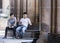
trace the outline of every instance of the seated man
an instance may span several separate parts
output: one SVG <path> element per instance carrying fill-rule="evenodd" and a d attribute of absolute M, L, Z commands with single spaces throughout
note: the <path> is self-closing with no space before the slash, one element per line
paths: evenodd
<path fill-rule="evenodd" d="M 7 38 L 7 31 L 9 30 L 13 30 L 13 31 L 14 36 L 13 34 L 14 38 L 16 36 L 15 33 L 16 29 L 15 31 L 16 27 L 16 16 L 15 18 L 13 12 L 12 14 L 11 12 L 10 17 L 8 20 L 7 25 L 9 26 L 6 27 L 5 34 L 4 38 Z"/>
<path fill-rule="evenodd" d="M 20 25 L 21 26 L 17 27 L 16 31 L 19 35 L 20 37 L 18 38 L 22 38 L 24 33 L 25 33 L 26 28 L 27 30 L 28 24 L 32 25 L 31 21 L 27 16 L 27 14 L 25 14 L 24 13 L 23 18 L 21 18 L 19 23 Z"/>

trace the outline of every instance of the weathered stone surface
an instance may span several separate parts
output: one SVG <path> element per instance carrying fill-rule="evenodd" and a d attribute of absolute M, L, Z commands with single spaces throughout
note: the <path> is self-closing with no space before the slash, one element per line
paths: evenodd
<path fill-rule="evenodd" d="M 30 40 L 20 39 L 5 39 L 1 42 L 8 43 L 17 43 L 28 42 L 32 42 L 34 40 Z"/>
<path fill-rule="evenodd" d="M 58 5 L 57 10 L 57 33 L 60 34 L 60 0 L 57 0 L 58 3 L 56 4 Z"/>

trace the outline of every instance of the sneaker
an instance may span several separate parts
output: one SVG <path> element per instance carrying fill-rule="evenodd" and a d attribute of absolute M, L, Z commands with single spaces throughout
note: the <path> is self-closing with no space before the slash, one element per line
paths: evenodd
<path fill-rule="evenodd" d="M 19 39 L 22 39 L 24 37 L 20 36 Z"/>
<path fill-rule="evenodd" d="M 16 39 L 15 35 L 14 37 L 13 35 L 13 39 Z"/>
<path fill-rule="evenodd" d="M 3 39 L 6 39 L 8 37 L 3 37 Z"/>

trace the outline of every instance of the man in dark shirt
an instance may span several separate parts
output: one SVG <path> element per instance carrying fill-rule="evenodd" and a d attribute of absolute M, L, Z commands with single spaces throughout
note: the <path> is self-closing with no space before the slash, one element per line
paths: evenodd
<path fill-rule="evenodd" d="M 8 25 L 5 30 L 5 34 L 4 38 L 7 38 L 7 31 L 9 30 L 13 30 L 13 37 L 17 36 L 15 35 L 16 25 L 16 16 L 15 18 L 13 12 L 12 14 L 11 12 L 10 17 L 8 20 L 7 25 Z"/>

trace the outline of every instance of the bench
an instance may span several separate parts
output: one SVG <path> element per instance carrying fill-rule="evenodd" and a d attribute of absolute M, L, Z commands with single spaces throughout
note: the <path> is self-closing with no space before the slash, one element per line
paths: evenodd
<path fill-rule="evenodd" d="M 27 32 L 31 32 L 32 39 L 33 38 L 38 38 L 38 37 L 40 33 L 39 28 L 39 26 L 33 26 L 35 25 L 28 27 L 29 28 L 25 31 Z"/>
<path fill-rule="evenodd" d="M 30 25 L 26 31 L 26 33 L 30 32 L 32 34 L 28 34 L 31 36 L 28 37 L 34 38 L 38 38 L 40 31 L 39 30 L 39 26 L 36 26 L 32 25 L 31 27 Z M 8 36 L 12 36 L 13 34 L 11 30 L 9 30 L 8 35 Z M 27 34 L 26 36 L 28 36 Z M 12 33 L 12 34 L 11 35 L 11 33 Z M 37 34 L 37 35 L 36 36 L 36 34 Z"/>

